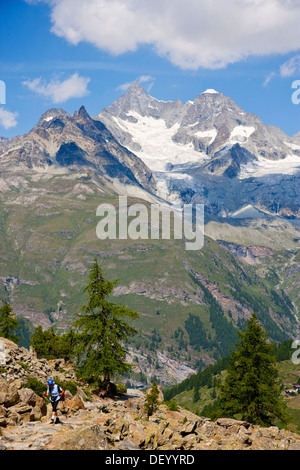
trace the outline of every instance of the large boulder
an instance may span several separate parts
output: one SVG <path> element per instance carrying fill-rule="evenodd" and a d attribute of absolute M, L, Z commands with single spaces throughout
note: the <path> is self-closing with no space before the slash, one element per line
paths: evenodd
<path fill-rule="evenodd" d="M 84 403 L 78 394 L 77 394 L 63 402 L 63 408 L 67 409 L 68 411 L 75 412 L 81 409 L 85 409 Z"/>
<path fill-rule="evenodd" d="M 34 421 L 34 419 L 32 413 L 32 407 L 26 404 L 22 403 L 18 403 L 17 405 L 13 406 L 8 409 L 8 418 L 12 420 L 12 424 L 19 424 L 21 421 L 26 422 Z"/>
<path fill-rule="evenodd" d="M 4 378 L 0 377 L 0 405 L 2 405 L 7 408 L 8 407 L 16 405 L 20 400 L 19 391 L 15 388 L 10 386 L 9 384 Z"/>
<path fill-rule="evenodd" d="M 37 397 L 38 397 L 33 390 L 26 388 L 21 388 L 19 391 L 20 401 L 24 403 L 33 407 L 36 406 L 37 401 Z"/>
<path fill-rule="evenodd" d="M 17 381 L 11 384 L 1 376 L 0 378 L 0 426 L 12 425 L 16 425 L 23 422 L 36 421 L 40 419 L 47 414 L 47 408 L 44 399 L 38 396 L 33 390 L 26 388 L 21 388 L 17 386 Z"/>
<path fill-rule="evenodd" d="M 92 424 L 94 425 L 81 426 L 74 431 L 69 433 L 63 437 L 60 437 L 59 442 L 53 444 L 54 450 L 106 450 L 110 449 L 107 439 L 102 427 L 97 424 Z"/>

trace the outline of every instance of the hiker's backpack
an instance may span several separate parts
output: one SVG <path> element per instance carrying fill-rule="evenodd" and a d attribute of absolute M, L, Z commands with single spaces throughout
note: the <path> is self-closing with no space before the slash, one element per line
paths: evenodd
<path fill-rule="evenodd" d="M 61 395 L 60 394 L 60 399 L 61 401 L 65 401 L 66 396 L 64 391 L 63 391 L 62 387 L 58 386 L 58 390 Z"/>
<path fill-rule="evenodd" d="M 61 401 L 65 401 L 66 396 L 64 391 L 62 391 L 63 393 L 61 395 Z"/>

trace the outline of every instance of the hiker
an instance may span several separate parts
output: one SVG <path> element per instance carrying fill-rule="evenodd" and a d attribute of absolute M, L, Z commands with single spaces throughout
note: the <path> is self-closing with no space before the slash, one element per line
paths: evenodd
<path fill-rule="evenodd" d="M 60 423 L 60 421 L 57 415 L 57 407 L 59 402 L 63 396 L 64 395 L 64 391 L 59 385 L 55 383 L 53 379 L 49 379 L 47 385 L 48 385 L 47 392 L 44 392 L 44 396 L 50 397 L 50 401 L 52 406 L 52 412 L 51 423 L 53 424 Z"/>

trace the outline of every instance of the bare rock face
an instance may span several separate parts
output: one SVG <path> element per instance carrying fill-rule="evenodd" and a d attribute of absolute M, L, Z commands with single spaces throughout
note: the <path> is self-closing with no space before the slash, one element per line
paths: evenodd
<path fill-rule="evenodd" d="M 123 184 L 128 184 L 151 191 L 155 190 L 155 183 L 152 173 L 139 158 L 134 155 L 117 141 L 103 123 L 97 120 L 93 120 L 83 106 L 73 116 L 61 109 L 50 109 L 42 116 L 37 124 L 28 134 L 0 142 L 1 168 L 6 171 L 12 168 L 17 169 L 27 168 L 33 171 L 55 171 L 60 168 L 70 172 L 85 172 L 100 176 L 108 183 L 115 180 Z"/>
<path fill-rule="evenodd" d="M 256 245 L 247 246 L 239 245 L 232 243 L 227 242 L 220 240 L 218 243 L 228 249 L 233 255 L 241 258 L 246 260 L 250 263 L 260 262 L 260 260 L 272 255 L 276 252 L 270 248 Z"/>

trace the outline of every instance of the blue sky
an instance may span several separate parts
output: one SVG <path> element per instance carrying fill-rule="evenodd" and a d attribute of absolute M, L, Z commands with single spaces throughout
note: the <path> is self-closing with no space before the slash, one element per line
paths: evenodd
<path fill-rule="evenodd" d="M 6 84 L 6 104 L 0 104 L 0 136 L 11 137 L 28 132 L 49 108 L 58 107 L 72 113 L 83 104 L 92 116 L 124 94 L 128 83 L 139 80 L 149 94 L 161 100 L 191 100 L 208 88 L 213 88 L 230 97 L 247 112 L 257 114 L 265 123 L 278 126 L 290 136 L 300 131 L 300 105 L 292 104 L 293 82 L 300 79 L 300 6 L 297 0 L 255 0 L 248 2 L 237 0 L 206 2 L 202 0 L 95 0 L 0 0 L 0 79 Z"/>

